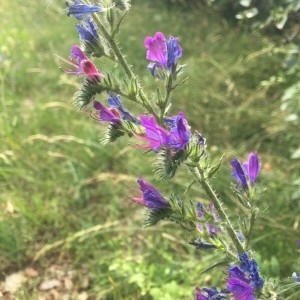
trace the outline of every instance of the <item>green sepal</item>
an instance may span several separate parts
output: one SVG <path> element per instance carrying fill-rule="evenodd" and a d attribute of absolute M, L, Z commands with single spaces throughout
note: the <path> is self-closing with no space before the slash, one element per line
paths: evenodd
<path fill-rule="evenodd" d="M 101 140 L 101 143 L 104 145 L 108 144 L 109 142 L 113 142 L 117 139 L 125 134 L 124 128 L 123 128 L 121 124 L 112 124 L 110 123 L 107 128 L 106 132 L 104 136 Z"/>
<path fill-rule="evenodd" d="M 187 151 L 185 150 L 181 150 L 175 151 L 170 149 L 165 148 L 161 149 L 157 156 L 157 160 L 154 164 L 156 168 L 155 172 L 159 179 L 166 180 L 170 179 L 170 178 L 174 177 L 175 174 L 178 168 L 183 161 L 187 159 L 188 155 Z"/>
<path fill-rule="evenodd" d="M 106 55 L 106 53 L 104 47 L 104 40 L 96 39 L 92 41 L 84 41 L 82 42 L 83 50 L 86 54 L 94 57 L 98 57 L 98 58 Z"/>
<path fill-rule="evenodd" d="M 195 167 L 205 153 L 205 145 L 202 145 L 198 143 L 197 138 L 195 135 L 192 135 L 187 151 L 188 151 L 188 155 L 191 163 L 193 164 L 193 162 Z"/>
<path fill-rule="evenodd" d="M 75 106 L 79 107 L 79 109 L 85 108 L 86 106 L 90 104 L 96 94 L 100 94 L 104 91 L 107 90 L 100 84 L 102 83 L 94 83 L 89 80 L 85 77 L 84 81 L 78 91 L 75 93 L 74 97 L 74 101 Z"/>
<path fill-rule="evenodd" d="M 196 210 L 194 202 L 190 199 L 186 199 L 182 200 L 179 196 L 171 195 L 168 201 L 171 207 L 172 211 L 172 213 L 169 218 L 169 221 L 174 222 L 181 225 L 184 228 L 191 231 L 195 230 L 195 223 L 197 219 L 196 214 Z"/>
<path fill-rule="evenodd" d="M 232 186 L 232 189 L 234 193 L 239 201 L 245 208 L 250 209 L 252 206 L 249 200 L 248 196 L 244 191 L 240 191 L 234 186 Z"/>
<path fill-rule="evenodd" d="M 117 94 L 121 92 L 121 87 L 120 82 L 117 81 L 110 73 L 106 73 L 103 79 L 102 85 L 104 90 L 108 91 L 112 91 Z"/>
<path fill-rule="evenodd" d="M 169 219 L 170 215 L 172 214 L 172 210 L 167 208 L 168 209 L 162 208 L 164 209 L 147 209 L 147 212 L 146 217 L 144 221 L 144 227 L 148 227 L 156 225 L 157 223 L 158 222 L 165 219 Z"/>
<path fill-rule="evenodd" d="M 133 78 L 129 81 L 125 80 L 125 86 L 127 89 L 127 97 L 130 99 L 136 99 L 138 92 L 138 83 L 136 78 Z"/>

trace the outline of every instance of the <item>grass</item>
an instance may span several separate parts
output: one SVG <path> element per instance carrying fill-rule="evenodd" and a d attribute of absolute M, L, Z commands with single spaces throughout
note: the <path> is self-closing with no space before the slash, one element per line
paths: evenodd
<path fill-rule="evenodd" d="M 67 58 L 71 45 L 78 43 L 73 19 L 66 17 L 63 5 L 55 1 L 41 2 L 16 0 L 13 5 L 5 0 L 0 8 L 0 12 L 4 15 L 0 41 L 1 72 L 0 149 L 0 176 L 1 180 L 0 211 L 0 242 L 2 277 L 30 266 L 38 269 L 41 275 L 34 283 L 25 285 L 16 297 L 23 299 L 37 298 L 39 286 L 51 265 L 68 265 L 77 272 L 77 284 L 87 275 L 89 284 L 84 288 L 92 299 L 186 299 L 193 297 L 194 286 L 217 284 L 223 279 L 217 273 L 203 278 L 198 275 L 209 263 L 218 259 L 214 255 L 202 260 L 202 255 L 190 247 L 182 230 L 169 223 L 145 230 L 141 228 L 143 211 L 127 200 L 136 189 L 135 179 L 141 174 L 150 181 L 154 180 L 152 173 L 152 158 L 137 155 L 140 151 L 131 147 L 124 139 L 103 148 L 99 142 L 103 128 L 85 112 L 79 112 L 72 106 L 72 99 L 78 80 L 62 73 L 53 53 Z M 183 62 L 187 65 L 185 71 L 189 78 L 188 84 L 175 92 L 173 111 L 183 110 L 193 128 L 198 130 L 207 138 L 210 152 L 216 158 L 223 152 L 227 153 L 224 165 L 214 182 L 222 196 L 235 207 L 228 188 L 230 180 L 228 163 L 233 155 L 241 157 L 253 149 L 259 151 L 265 167 L 260 180 L 268 189 L 261 205 L 262 216 L 257 225 L 258 232 L 253 241 L 254 249 L 259 253 L 263 269 L 269 276 L 287 278 L 298 263 L 296 241 L 299 236 L 297 222 L 298 201 L 292 197 L 297 187 L 292 183 L 298 176 L 296 162 L 291 165 L 290 152 L 297 142 L 285 134 L 286 126 L 277 126 L 285 117 L 279 110 L 281 90 L 264 88 L 259 83 L 279 71 L 280 61 L 276 55 L 269 55 L 269 43 L 255 34 L 244 33 L 227 25 L 226 21 L 203 11 L 182 11 L 174 8 L 166 9 L 162 3 L 135 3 L 124 24 L 123 32 L 119 37 L 124 52 L 150 93 L 156 84 L 145 69 L 143 38 L 157 31 L 180 37 L 184 51 Z M 181 171 L 171 189 L 184 190 L 185 173 Z M 276 269 L 270 259 L 271 255 L 282 266 Z M 199 199 L 199 191 L 191 189 L 191 196 Z M 99 63 L 99 68 L 105 72 L 110 65 Z M 139 109 L 130 103 L 125 104 L 137 113 Z M 45 245 L 50 251 L 39 252 Z M 84 289 L 78 285 L 74 289 Z"/>

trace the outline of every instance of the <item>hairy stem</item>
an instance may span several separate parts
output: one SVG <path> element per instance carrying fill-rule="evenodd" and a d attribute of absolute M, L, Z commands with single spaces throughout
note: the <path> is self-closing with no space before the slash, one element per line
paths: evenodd
<path fill-rule="evenodd" d="M 120 49 L 114 38 L 113 38 L 102 23 L 99 17 L 99 16 L 96 15 L 96 21 L 99 29 L 102 33 L 112 50 L 119 64 L 120 64 L 128 78 L 131 80 L 136 79 L 135 75 L 132 71 L 130 67 Z M 143 105 L 147 110 L 150 114 L 154 115 L 157 120 L 159 117 L 152 106 L 150 102 L 139 83 L 140 82 L 137 82 L 138 88 L 137 95 L 141 100 Z"/>
<path fill-rule="evenodd" d="M 211 186 L 208 180 L 205 176 L 203 171 L 198 164 L 197 168 L 193 167 L 193 170 L 190 168 L 196 179 L 204 190 L 208 197 L 213 201 L 215 208 L 223 222 L 226 224 L 226 228 L 227 232 L 231 239 L 238 253 L 240 254 L 244 253 L 244 249 L 236 234 L 232 225 L 225 211 L 222 206 L 222 202 L 218 197 Z"/>
<path fill-rule="evenodd" d="M 256 210 L 252 208 L 250 219 L 250 222 L 248 231 L 246 236 L 245 249 L 248 249 L 251 238 L 253 228 L 256 218 Z"/>

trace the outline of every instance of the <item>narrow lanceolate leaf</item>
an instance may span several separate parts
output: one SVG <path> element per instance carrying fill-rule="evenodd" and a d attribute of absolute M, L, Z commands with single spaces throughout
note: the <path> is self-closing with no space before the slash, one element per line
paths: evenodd
<path fill-rule="evenodd" d="M 225 155 L 224 153 L 222 156 L 215 165 L 208 169 L 207 173 L 207 177 L 210 178 L 212 178 L 216 173 L 219 169 L 222 163 L 223 159 Z"/>
<path fill-rule="evenodd" d="M 156 225 L 157 223 L 158 222 L 162 220 L 167 219 L 169 218 L 172 212 L 171 209 L 159 209 L 155 210 L 151 209 L 149 209 L 148 208 L 146 217 L 144 221 L 144 227 L 148 227 Z"/>
<path fill-rule="evenodd" d="M 207 268 L 203 270 L 200 274 L 204 274 L 209 272 L 214 269 L 221 267 L 227 266 L 228 265 L 228 261 L 227 260 L 223 260 L 223 261 L 218 262 Z"/>

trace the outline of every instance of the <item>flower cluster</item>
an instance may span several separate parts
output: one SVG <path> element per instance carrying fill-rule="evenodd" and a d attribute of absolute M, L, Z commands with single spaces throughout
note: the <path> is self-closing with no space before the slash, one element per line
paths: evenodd
<path fill-rule="evenodd" d="M 227 280 L 227 289 L 223 290 L 219 292 L 217 289 L 203 288 L 202 290 L 198 288 L 196 290 L 196 300 L 202 300 L 225 299 L 232 299 L 231 296 L 236 300 L 256 300 L 255 290 L 261 290 L 264 284 L 264 280 L 259 276 L 259 267 L 254 259 L 249 259 L 248 253 L 244 253 L 239 255 L 240 265 L 238 266 L 230 266 L 228 272 L 229 272 L 229 276 Z"/>
<path fill-rule="evenodd" d="M 235 299 L 242 300 L 248 300 L 255 299 L 255 290 L 261 290 L 264 284 L 264 280 L 259 276 L 259 268 L 255 260 L 253 259 L 250 260 L 248 253 L 244 253 L 239 255 L 240 265 L 238 266 L 233 266 L 229 267 L 229 277 L 227 287 L 229 291 L 231 291 Z"/>

